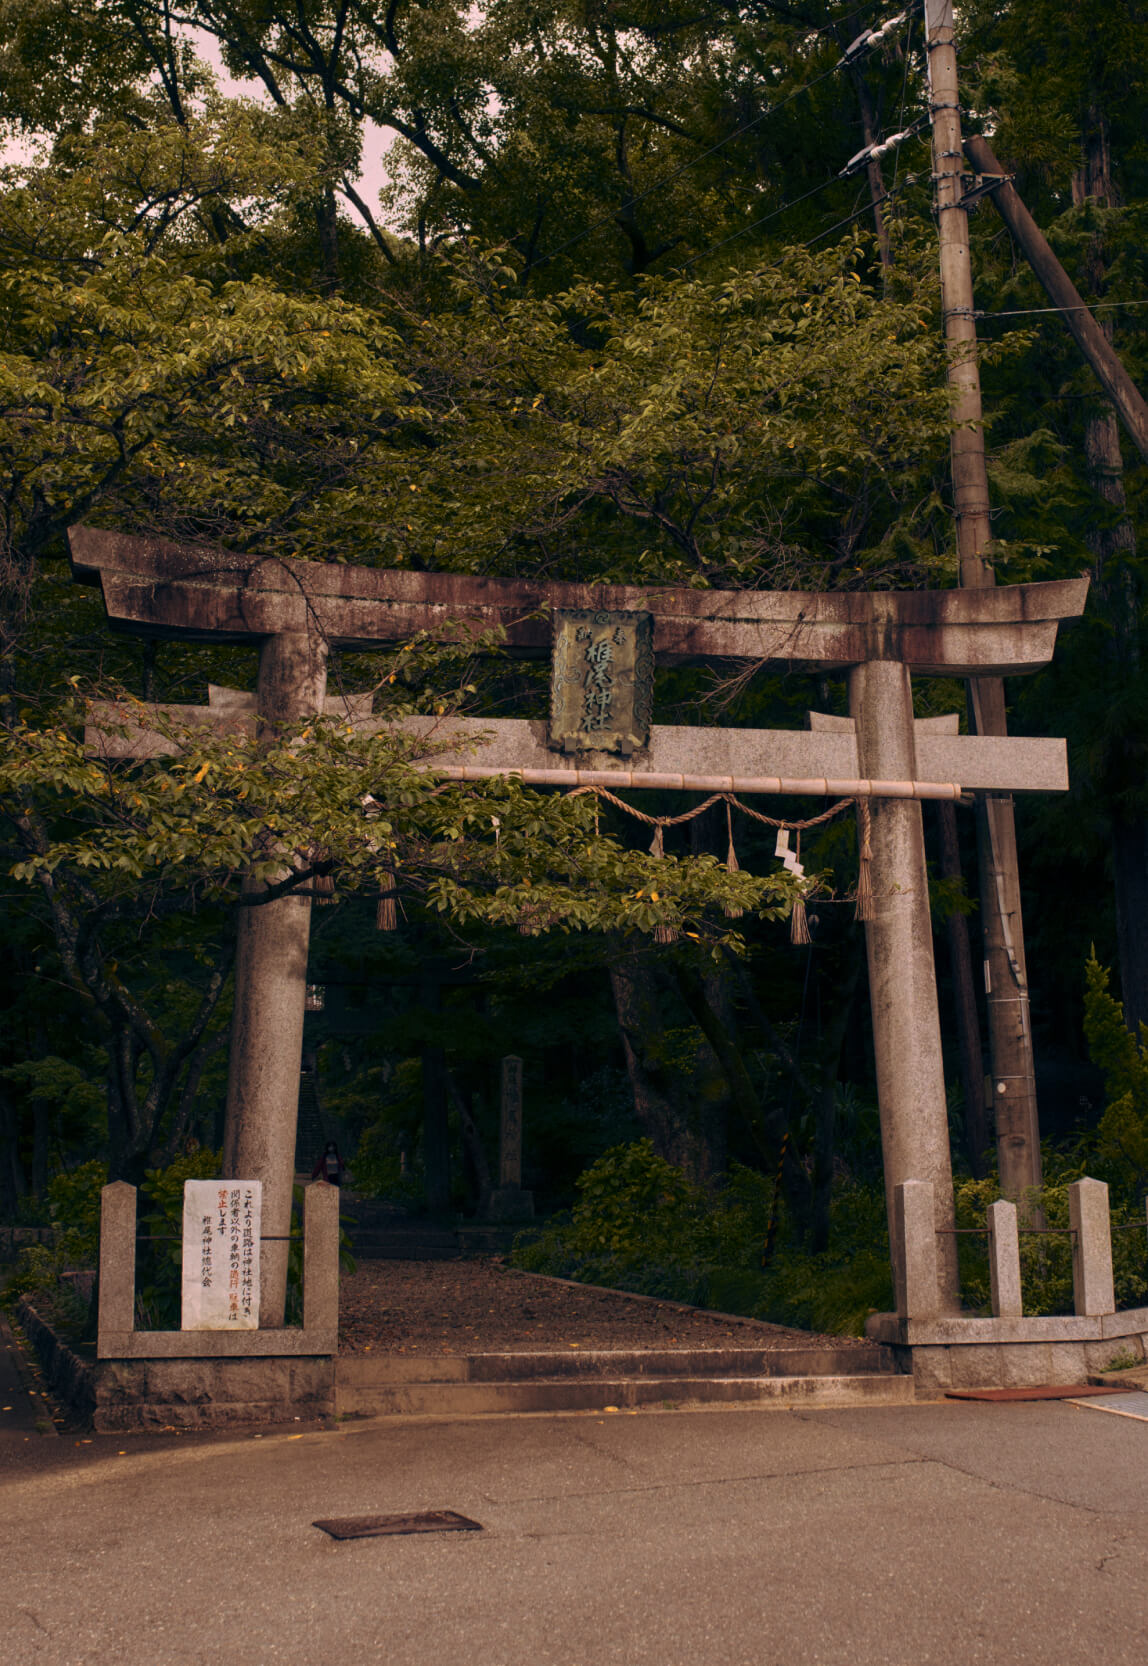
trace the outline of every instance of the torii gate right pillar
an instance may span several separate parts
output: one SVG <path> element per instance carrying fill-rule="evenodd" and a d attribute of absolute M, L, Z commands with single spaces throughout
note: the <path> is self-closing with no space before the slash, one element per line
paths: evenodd
<path fill-rule="evenodd" d="M 912 1179 L 932 1182 L 937 1234 L 938 1303 L 940 1312 L 959 1312 L 959 1290 L 948 1122 L 921 809 L 916 800 L 874 799 L 871 807 L 874 916 L 865 926 L 888 1219 L 896 1283 L 901 1287 L 904 1271 L 895 1264 L 901 1237 L 893 1228 L 896 1186 Z M 861 774 L 873 778 L 913 780 L 917 778 L 910 674 L 904 663 L 889 660 L 859 664 L 849 672 L 850 706 L 856 725 Z"/>

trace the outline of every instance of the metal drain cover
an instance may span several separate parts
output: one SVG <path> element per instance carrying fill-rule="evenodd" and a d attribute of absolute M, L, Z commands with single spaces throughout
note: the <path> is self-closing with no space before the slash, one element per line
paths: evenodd
<path fill-rule="evenodd" d="M 343 1518 L 317 1520 L 311 1524 L 337 1540 L 344 1540 L 382 1536 L 438 1532 L 482 1531 L 482 1525 L 454 1511 L 442 1510 L 410 1514 L 371 1515 Z"/>

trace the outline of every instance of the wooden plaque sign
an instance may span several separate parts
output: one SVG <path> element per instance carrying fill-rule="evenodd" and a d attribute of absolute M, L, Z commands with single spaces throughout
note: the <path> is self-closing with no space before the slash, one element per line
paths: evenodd
<path fill-rule="evenodd" d="M 653 696 L 653 619 L 650 613 L 584 609 L 555 611 L 552 668 L 550 746 L 568 752 L 591 750 L 628 755 L 648 742 Z"/>

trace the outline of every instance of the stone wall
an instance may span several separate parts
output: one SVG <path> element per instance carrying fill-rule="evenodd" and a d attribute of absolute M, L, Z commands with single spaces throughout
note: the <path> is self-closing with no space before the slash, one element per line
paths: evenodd
<path fill-rule="evenodd" d="M 21 1300 L 17 1307 L 17 1319 L 39 1358 L 45 1379 L 58 1398 L 83 1420 L 90 1419 L 96 1407 L 95 1363 L 86 1361 L 57 1335 L 50 1325 L 27 1301 Z"/>
<path fill-rule="evenodd" d="M 91 1424 L 98 1433 L 167 1428 L 223 1428 L 267 1424 L 333 1416 L 335 1408 L 335 1360 L 328 1355 L 295 1358 L 118 1360 L 100 1361 L 96 1368 L 96 1401 Z"/>
<path fill-rule="evenodd" d="M 99 1434 L 177 1428 L 213 1429 L 267 1424 L 333 1416 L 335 1409 L 335 1360 L 331 1355 L 288 1357 L 83 1360 L 27 1302 L 19 1304 L 18 1319 L 41 1360 L 46 1379 L 58 1397 Z"/>
<path fill-rule="evenodd" d="M 55 1229 L 51 1227 L 34 1227 L 0 1226 L 0 1262 L 15 1260 L 22 1248 L 40 1244 L 51 1247 L 55 1239 Z"/>

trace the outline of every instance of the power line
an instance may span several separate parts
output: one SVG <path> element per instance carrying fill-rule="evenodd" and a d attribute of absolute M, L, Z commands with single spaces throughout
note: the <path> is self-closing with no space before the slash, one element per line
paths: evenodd
<path fill-rule="evenodd" d="M 900 107 L 897 125 L 901 129 L 904 125 L 904 117 L 907 100 L 907 92 L 909 69 L 911 60 L 912 40 L 914 16 L 910 12 L 904 52 L 904 71 Z M 899 173 L 900 147 L 896 151 L 892 189 L 896 191 Z"/>
<path fill-rule="evenodd" d="M 843 176 L 839 174 L 826 180 L 801 196 L 784 202 L 768 214 L 744 226 L 683 263 L 682 270 L 687 271 L 693 266 L 744 234 L 758 229 L 788 210 L 805 202 L 837 182 Z M 802 245 L 806 248 L 821 238 L 867 214 L 890 200 L 899 190 L 895 170 L 894 183 L 877 204 L 870 203 Z M 899 148 L 902 141 L 915 137 L 927 119 L 922 118 L 907 129 L 893 135 L 891 139 L 884 141 L 884 146 L 895 148 L 899 159 Z M 909 33 L 906 44 L 906 67 L 908 60 L 908 51 L 913 19 L 909 14 Z M 883 147 L 874 145 L 861 154 L 863 158 Z M 906 176 L 906 184 L 914 183 L 917 176 Z M 902 20 L 907 14 L 902 13 L 894 22 Z M 848 62 L 847 57 L 840 62 Z M 902 102 L 901 120 L 904 106 Z"/>
<path fill-rule="evenodd" d="M 626 199 L 622 207 L 629 209 L 676 180 L 690 168 L 701 163 L 729 143 L 754 127 L 768 116 L 775 114 L 803 93 L 808 92 L 837 72 L 840 65 L 836 65 L 811 81 L 796 89 L 776 104 L 769 106 L 750 121 L 728 134 L 708 149 L 689 159 L 670 173 L 635 195 Z M 613 211 L 565 241 L 534 263 L 533 270 L 538 268 L 603 227 L 616 224 L 618 211 Z"/>
<path fill-rule="evenodd" d="M 838 178 L 847 178 L 865 168 L 870 161 L 878 160 L 890 150 L 899 151 L 901 144 L 916 136 L 923 126 L 927 125 L 928 117 L 921 117 L 907 128 L 893 133 L 883 140 L 870 143 L 854 155 L 839 172 Z"/>
<path fill-rule="evenodd" d="M 799 197 L 785 201 L 766 215 L 742 227 L 683 263 L 682 270 L 688 270 L 694 265 L 741 236 L 765 225 L 789 209 L 804 203 L 828 188 L 838 183 L 838 176 L 832 176 Z"/>
<path fill-rule="evenodd" d="M 784 202 L 768 214 L 730 234 L 684 263 L 681 269 L 687 270 L 739 237 L 764 225 L 789 209 L 798 206 L 828 188 L 839 183 L 839 176 L 833 176 L 799 197 Z M 894 183 L 876 203 L 870 202 L 817 234 L 799 247 L 805 248 L 849 224 L 872 213 L 875 207 L 884 206 L 905 188 L 917 182 L 919 175 L 906 175 L 900 184 Z"/>
<path fill-rule="evenodd" d="M 826 229 L 818 233 L 800 246 L 807 249 L 821 239 L 850 224 L 873 213 L 876 207 L 882 207 L 909 185 L 916 183 L 918 175 L 906 175 L 901 183 L 892 187 L 875 203 L 871 201 Z"/>
<path fill-rule="evenodd" d="M 810 81 L 797 88 L 776 103 L 768 106 L 750 120 L 728 134 L 706 150 L 688 159 L 678 167 L 626 201 L 623 207 L 631 208 L 667 185 L 671 184 L 692 167 L 701 163 L 803 94 L 810 92 L 875 44 L 879 44 L 885 32 L 909 16 L 911 29 L 911 13 L 903 11 L 878 28 L 867 31 L 852 44 L 835 64 Z M 531 270 L 536 270 L 598 230 L 617 223 L 617 209 L 568 239 L 532 263 Z M 827 26 L 815 29 L 815 33 L 826 34 L 829 30 Z"/>
<path fill-rule="evenodd" d="M 1083 303 L 1070 307 L 1048 307 L 1004 310 L 1000 311 L 976 311 L 973 316 L 978 320 L 1048 314 L 1063 314 L 1067 312 L 1092 311 L 1148 306 L 1148 299 L 1121 301 L 1106 301 L 1091 303 Z"/>

